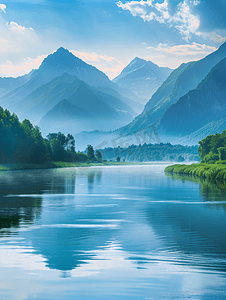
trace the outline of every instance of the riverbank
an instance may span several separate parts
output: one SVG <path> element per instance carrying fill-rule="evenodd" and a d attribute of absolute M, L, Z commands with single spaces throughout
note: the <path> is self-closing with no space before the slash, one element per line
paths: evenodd
<path fill-rule="evenodd" d="M 47 162 L 43 164 L 35 164 L 21 163 L 1 164 L 0 165 L 0 171 L 4 171 L 23 170 L 42 169 L 65 168 L 80 167 L 105 166 L 122 165 L 130 165 L 135 163 L 125 162 L 107 162 L 97 163 L 93 163 L 65 162 Z"/>
<path fill-rule="evenodd" d="M 226 164 L 219 164 L 221 163 L 213 164 L 206 164 L 201 163 L 197 164 L 190 164 L 192 165 L 179 164 L 173 165 L 166 167 L 164 171 L 167 173 L 172 173 L 184 175 L 191 175 L 200 177 L 204 179 L 208 179 L 213 181 L 218 180 L 226 180 Z"/>

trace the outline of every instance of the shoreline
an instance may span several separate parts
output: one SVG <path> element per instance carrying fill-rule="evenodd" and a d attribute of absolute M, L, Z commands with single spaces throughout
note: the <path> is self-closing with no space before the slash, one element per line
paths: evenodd
<path fill-rule="evenodd" d="M 161 165 L 173 163 L 171 162 L 156 161 L 144 162 L 113 162 L 108 161 L 110 162 L 93 163 L 89 163 L 75 162 L 77 163 L 69 162 L 48 162 L 43 164 L 25 163 L 18 163 L 0 164 L 0 172 L 9 171 L 13 171 L 34 170 L 51 169 L 66 168 L 87 168 L 92 167 L 113 166 L 123 166 L 142 165 L 148 165 L 163 164 Z"/>
<path fill-rule="evenodd" d="M 168 173 L 184 175 L 188 175 L 195 176 L 213 181 L 220 180 L 226 180 L 226 164 L 223 164 L 219 162 L 220 163 L 211 164 L 207 164 L 203 163 L 187 165 L 183 164 L 179 164 L 168 166 L 165 168 L 164 172 Z"/>
<path fill-rule="evenodd" d="M 124 165 L 130 165 L 134 163 L 126 162 L 111 162 L 91 163 L 82 163 L 75 162 L 77 163 L 69 162 L 48 162 L 43 164 L 25 163 L 18 163 L 0 164 L 0 172 L 8 171 L 27 170 L 32 170 L 51 169 L 64 168 L 83 167 L 102 166 Z"/>

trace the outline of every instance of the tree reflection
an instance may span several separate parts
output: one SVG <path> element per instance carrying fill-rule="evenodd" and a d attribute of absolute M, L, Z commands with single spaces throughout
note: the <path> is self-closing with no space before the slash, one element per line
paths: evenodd
<path fill-rule="evenodd" d="M 0 236 L 7 235 L 11 233 L 10 229 L 12 228 L 17 229 L 21 226 L 21 222 L 27 225 L 30 225 L 34 223 L 34 221 L 40 218 L 42 210 L 42 198 L 33 198 L 25 197 L 27 198 L 9 197 L 4 197 L 0 196 Z"/>
<path fill-rule="evenodd" d="M 220 181 L 210 182 L 209 180 L 190 175 L 184 175 L 168 173 L 165 173 L 167 177 L 169 177 L 173 180 L 179 180 L 184 182 L 187 181 L 193 182 L 199 184 L 199 188 L 200 194 L 203 198 L 204 201 L 219 202 L 216 205 L 212 204 L 209 207 L 216 208 L 222 207 L 226 213 L 226 199 L 224 204 L 226 187 L 226 183 L 222 181 Z M 220 204 L 219 201 L 220 201 L 222 202 Z"/>

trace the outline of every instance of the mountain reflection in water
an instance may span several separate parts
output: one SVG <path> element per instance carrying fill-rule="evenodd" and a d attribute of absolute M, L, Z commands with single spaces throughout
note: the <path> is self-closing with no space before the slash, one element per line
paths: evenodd
<path fill-rule="evenodd" d="M 43 170 L 12 172 L 2 172 L 0 176 L 0 245 L 1 249 L 11 249 L 11 245 L 17 248 L 32 249 L 30 256 L 42 257 L 46 270 L 60 270 L 60 278 L 80 278 L 82 270 L 88 272 L 90 280 L 107 272 L 105 280 L 109 283 L 117 278 L 117 270 L 123 268 L 123 272 L 132 277 L 137 286 L 137 294 L 126 293 L 121 299 L 145 299 L 134 296 L 144 294 L 144 286 L 139 286 L 140 282 L 153 288 L 156 294 L 153 299 L 161 299 L 163 295 L 169 299 L 176 291 L 180 282 L 174 280 L 171 272 L 176 272 L 179 277 L 183 274 L 182 269 L 186 268 L 185 273 L 192 275 L 195 269 L 199 275 L 205 276 L 206 272 L 216 277 L 216 272 L 225 277 L 226 265 L 226 245 L 225 232 L 226 228 L 225 199 L 225 192 L 216 185 L 195 179 L 176 176 L 164 176 L 164 166 L 138 166 L 99 168 Z M 226 290 L 224 284 L 219 291 L 212 289 L 216 299 L 218 294 Z M 130 292 L 132 288 L 123 278 L 125 288 Z M 138 272 L 148 272 L 148 277 L 144 278 L 134 274 L 144 274 Z M 163 283 L 167 290 L 160 291 L 157 287 Z M 159 270 L 156 265 L 163 265 Z M 149 274 L 151 270 L 158 273 Z M 206 295 L 206 291 L 198 291 Z M 63 299 L 71 299 L 65 295 Z M 98 296 L 92 299 L 102 299 Z M 89 280 L 83 284 L 88 285 Z M 118 278 L 123 275 L 118 274 Z"/>

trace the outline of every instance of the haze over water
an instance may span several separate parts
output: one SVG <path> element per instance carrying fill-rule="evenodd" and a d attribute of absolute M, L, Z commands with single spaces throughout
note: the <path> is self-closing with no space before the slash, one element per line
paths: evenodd
<path fill-rule="evenodd" d="M 2 172 L 0 176 L 0 299 L 49 299 L 97 299 L 224 299 L 226 292 L 226 210 L 225 193 L 219 190 L 216 186 L 205 183 L 176 179 L 164 174 L 165 165 L 156 165 L 99 167 L 91 168 Z"/>

